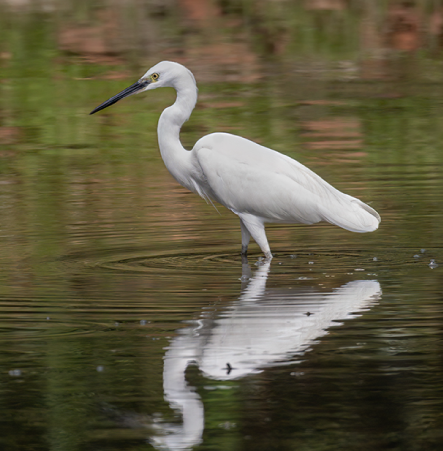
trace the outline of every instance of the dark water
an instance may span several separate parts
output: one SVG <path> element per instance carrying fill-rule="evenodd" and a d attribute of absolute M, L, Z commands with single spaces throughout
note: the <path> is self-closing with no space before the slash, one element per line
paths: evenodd
<path fill-rule="evenodd" d="M 239 219 L 218 205 L 218 211 L 175 183 L 165 169 L 157 151 L 156 122 L 161 111 L 175 99 L 172 91 L 159 91 L 125 100 L 100 116 L 87 116 L 90 110 L 140 77 L 147 65 L 106 52 L 89 54 L 62 36 L 56 46 L 51 40 L 69 13 L 40 12 L 3 16 L 0 92 L 0 445 L 7 450 L 279 450 L 437 450 L 443 445 L 443 305 L 442 301 L 443 231 L 442 95 L 438 51 L 432 42 L 415 53 L 403 48 L 380 64 L 350 45 L 371 29 L 372 10 L 360 9 L 353 8 L 329 15 L 304 9 L 297 26 L 299 41 L 281 51 L 261 41 L 269 38 L 250 27 L 251 49 L 232 64 L 247 62 L 248 69 L 227 70 L 215 56 L 199 58 L 203 40 L 215 39 L 208 28 L 182 46 L 200 83 L 200 103 L 181 136 L 189 149 L 200 136 L 213 131 L 227 131 L 245 136 L 298 159 L 342 190 L 369 203 L 382 215 L 380 230 L 370 234 L 354 234 L 327 224 L 308 226 L 269 225 L 267 234 L 275 257 L 271 263 L 263 261 L 257 245 L 251 244 L 248 264 L 241 261 Z M 157 11 L 149 2 L 170 40 L 174 34 L 167 12 Z M 221 2 L 227 10 L 223 26 L 228 28 L 239 11 L 233 2 Z M 91 13 L 83 3 L 69 17 L 81 24 Z M 153 47 L 151 58 L 171 59 L 162 46 Z M 294 24 L 276 10 L 275 24 Z M 271 30 L 295 41 L 294 36 L 268 24 Z"/>

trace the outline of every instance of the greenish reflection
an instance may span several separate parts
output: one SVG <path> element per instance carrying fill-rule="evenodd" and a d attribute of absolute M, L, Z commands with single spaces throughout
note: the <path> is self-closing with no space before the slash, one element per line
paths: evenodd
<path fill-rule="evenodd" d="M 240 296 L 239 230 L 236 218 L 220 208 L 220 213 L 176 185 L 164 167 L 157 150 L 156 125 L 160 112 L 174 100 L 174 92 L 152 92 L 149 97 L 135 96 L 98 118 L 87 115 L 94 106 L 133 82 L 147 67 L 164 58 L 186 63 L 195 73 L 200 89 L 199 105 L 181 135 L 188 149 L 205 133 L 228 130 L 295 157 L 340 189 L 371 203 L 383 216 L 380 231 L 367 235 L 352 234 L 331 226 L 272 226 L 267 233 L 277 256 L 271 271 L 271 288 L 294 288 L 314 276 L 313 288 L 326 291 L 362 278 L 376 278 L 383 288 L 383 301 L 365 315 L 329 332 L 302 363 L 289 368 L 269 368 L 219 391 L 195 366 L 186 370 L 186 379 L 197 391 L 207 412 L 203 441 L 195 449 L 398 449 L 437 449 L 441 442 L 442 380 L 441 354 L 442 164 L 441 6 L 439 2 L 332 1 L 290 2 L 231 0 L 200 2 L 201 10 L 179 1 L 113 2 L 12 2 L 0 3 L 0 364 L 1 446 L 10 450 L 147 449 L 153 411 L 179 424 L 163 394 L 163 351 L 204 309 L 229 305 Z M 430 259 L 441 265 L 430 269 Z"/>

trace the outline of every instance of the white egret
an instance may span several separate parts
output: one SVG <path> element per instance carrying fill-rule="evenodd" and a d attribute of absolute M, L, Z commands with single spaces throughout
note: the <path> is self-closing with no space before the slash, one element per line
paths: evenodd
<path fill-rule="evenodd" d="M 312 171 L 292 158 L 236 135 L 225 133 L 208 134 L 199 140 L 190 152 L 181 145 L 179 134 L 183 123 L 189 119 L 197 100 L 197 88 L 194 76 L 186 67 L 175 62 L 163 61 L 149 69 L 137 82 L 95 108 L 90 114 L 95 113 L 130 95 L 162 87 L 173 87 L 177 93 L 176 102 L 161 113 L 158 125 L 158 138 L 161 155 L 168 170 L 181 185 L 210 202 L 217 201 L 240 217 L 242 243 L 242 255 L 246 255 L 250 238 L 254 239 L 264 253 L 266 258 L 272 258 L 264 227 L 265 222 L 310 224 L 326 221 L 353 232 L 372 232 L 378 228 L 380 217 L 376 211 L 361 201 L 337 190 Z"/>

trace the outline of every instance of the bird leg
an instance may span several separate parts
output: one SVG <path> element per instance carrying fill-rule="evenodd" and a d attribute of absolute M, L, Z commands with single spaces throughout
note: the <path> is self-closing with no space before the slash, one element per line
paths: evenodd
<path fill-rule="evenodd" d="M 272 255 L 267 239 L 265 231 L 264 223 L 257 217 L 249 214 L 245 214 L 241 213 L 243 214 L 239 214 L 241 224 L 242 238 L 242 254 L 246 255 L 250 238 L 251 236 L 259 246 L 265 256 L 266 260 L 272 259 Z"/>
<path fill-rule="evenodd" d="M 242 242 L 242 246 L 241 255 L 247 257 L 247 252 L 249 243 L 251 236 L 250 232 L 249 231 L 244 223 L 240 217 L 241 230 Z"/>
<path fill-rule="evenodd" d="M 272 259 L 273 257 L 272 253 L 270 252 L 265 252 L 265 260 L 267 261 Z"/>

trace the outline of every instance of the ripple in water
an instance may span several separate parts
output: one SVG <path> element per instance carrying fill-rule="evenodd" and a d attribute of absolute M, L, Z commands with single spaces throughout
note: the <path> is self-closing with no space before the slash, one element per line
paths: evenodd
<path fill-rule="evenodd" d="M 189 273 L 230 272 L 241 267 L 242 261 L 238 251 L 227 250 L 226 252 L 212 253 L 198 252 L 191 250 L 186 250 L 179 252 L 169 252 L 154 254 L 138 252 L 117 252 L 113 254 L 95 258 L 90 255 L 80 255 L 65 258 L 72 264 L 80 264 L 90 268 L 115 271 L 140 273 L 149 272 L 167 272 L 171 271 Z M 420 267 L 428 267 L 430 256 L 435 254 L 430 250 L 426 252 L 426 256 L 422 254 L 417 259 L 417 250 L 412 248 L 404 248 L 388 251 L 384 250 L 352 250 L 331 252 L 327 250 L 276 252 L 272 263 L 273 267 L 292 268 L 298 271 L 306 270 L 316 272 L 327 270 L 350 273 L 351 272 L 397 271 L 403 268 L 410 268 L 414 265 Z M 261 254 L 249 254 L 249 265 L 259 265 L 262 258 Z"/>

